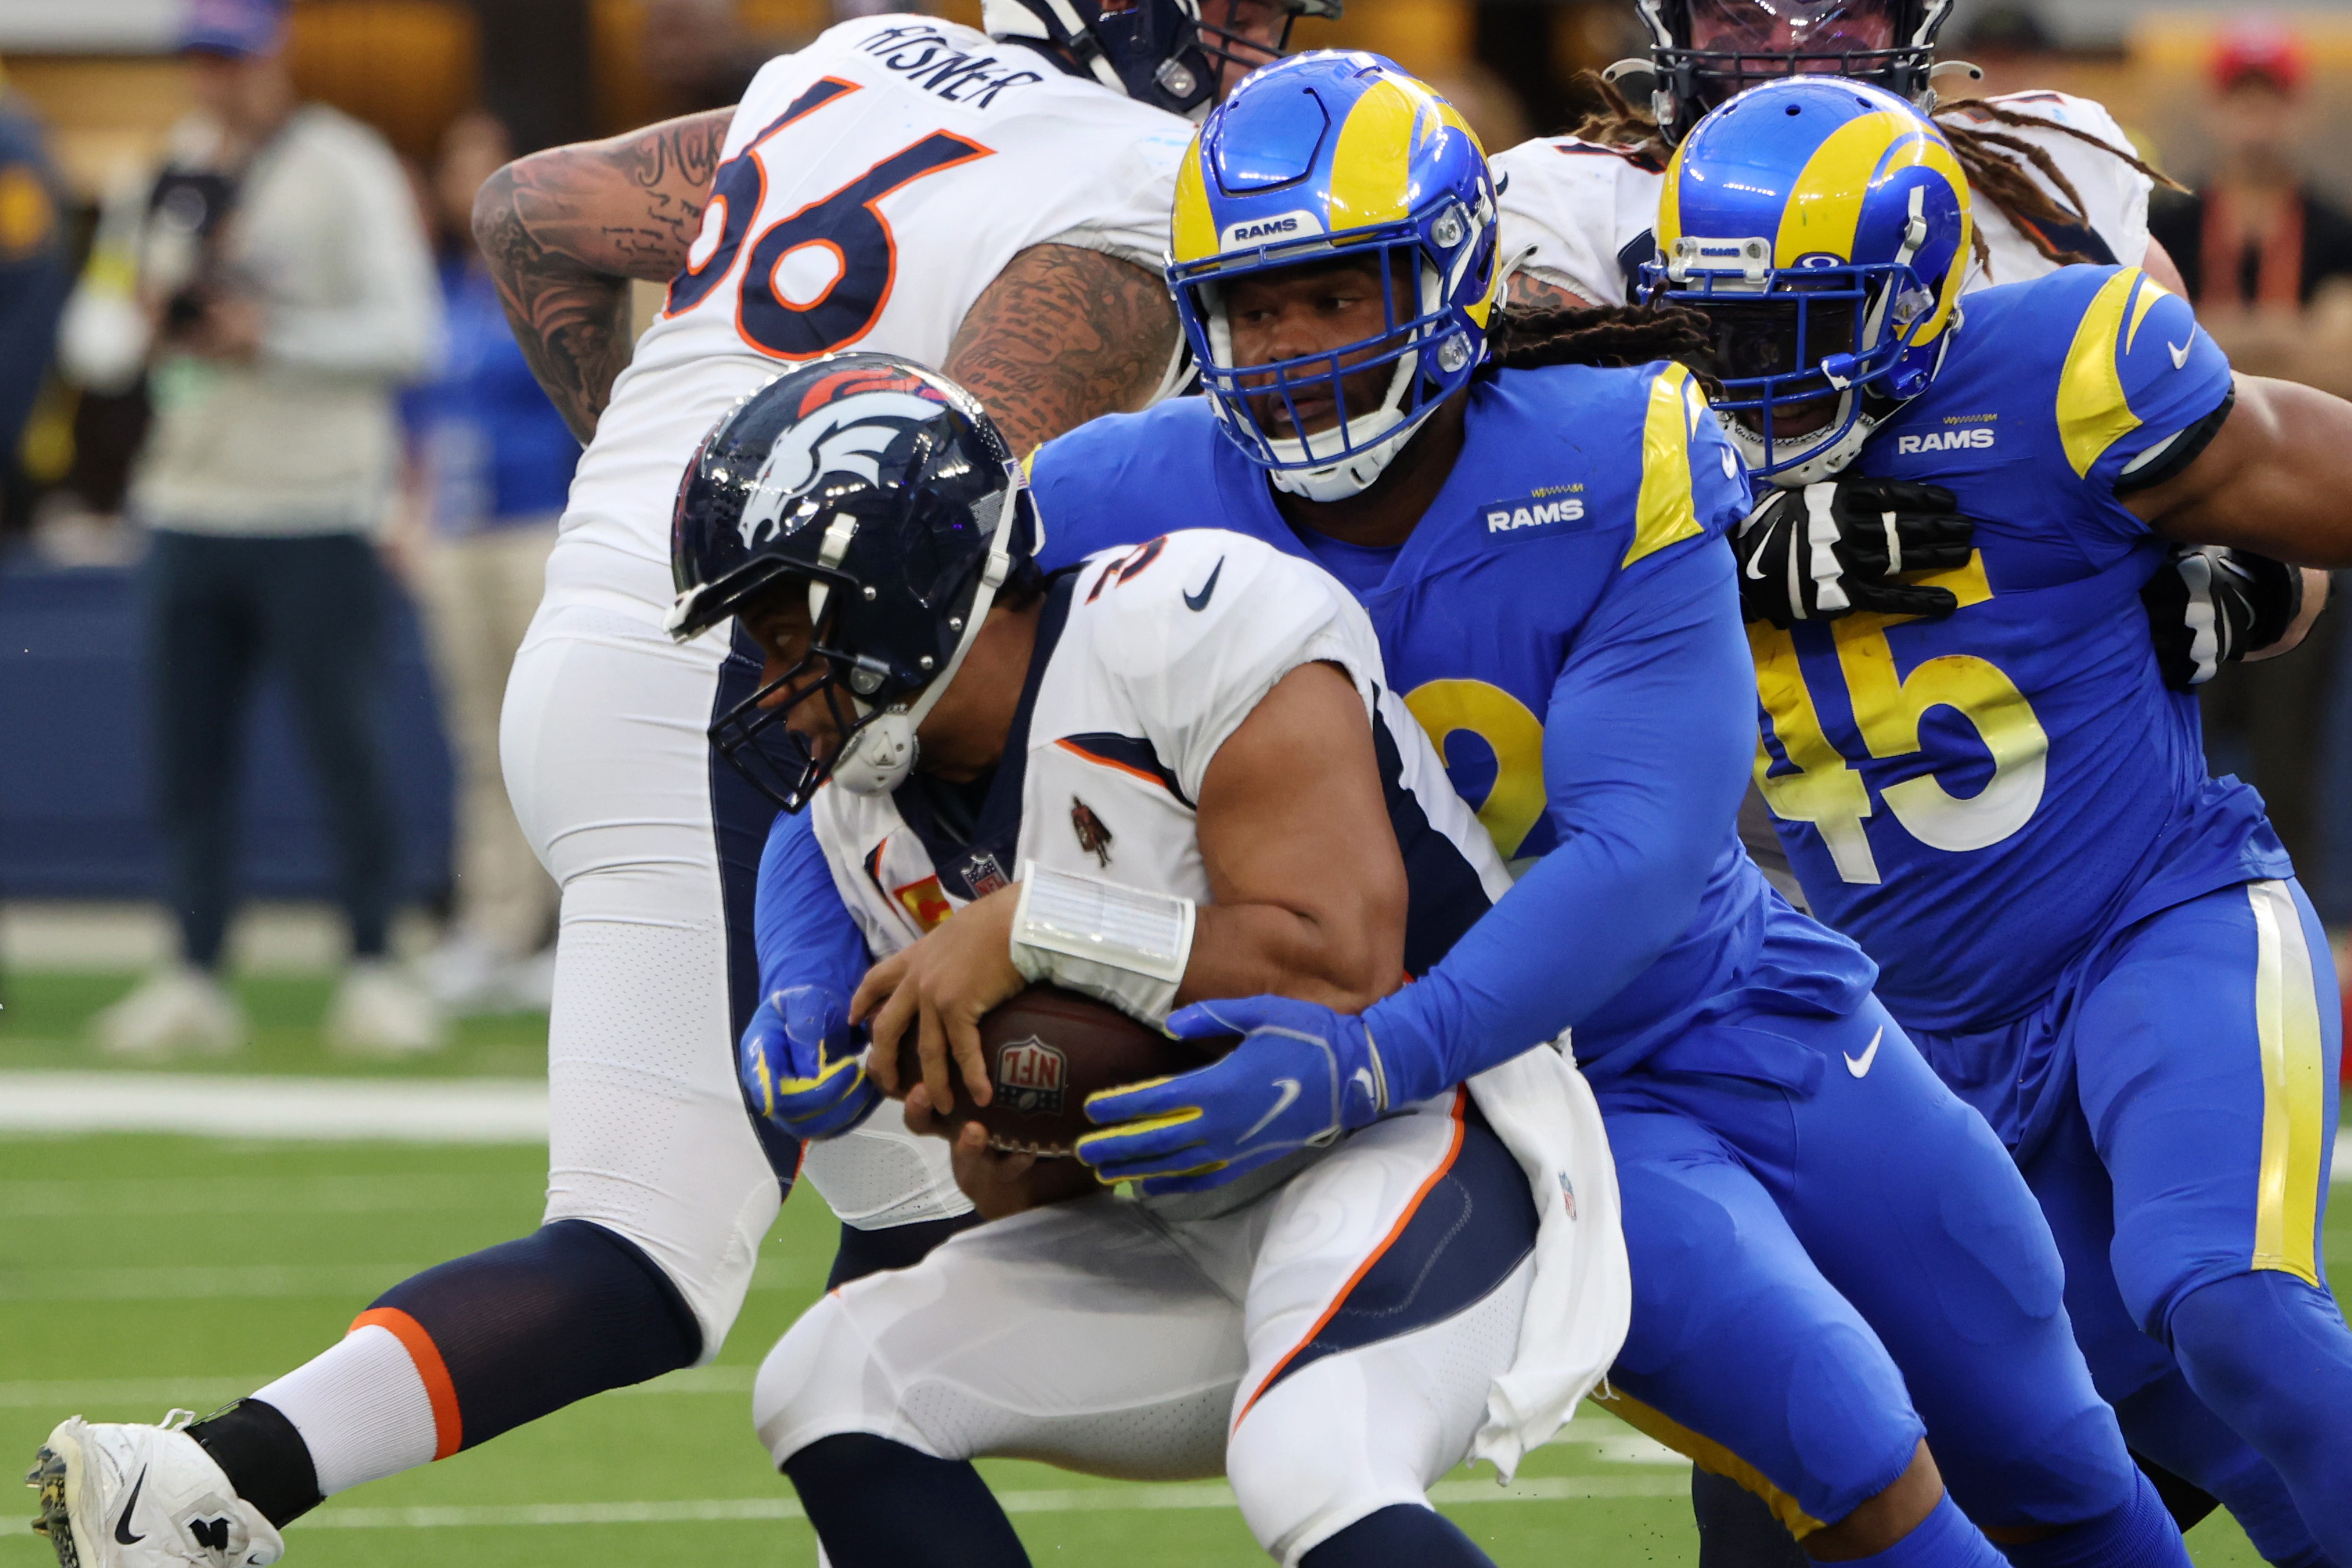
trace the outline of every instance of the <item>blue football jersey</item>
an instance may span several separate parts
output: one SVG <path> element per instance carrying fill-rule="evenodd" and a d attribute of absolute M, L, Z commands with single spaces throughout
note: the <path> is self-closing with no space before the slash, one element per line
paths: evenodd
<path fill-rule="evenodd" d="M 1546 715 L 1583 628 L 1604 595 L 1692 550 L 1725 551 L 1719 536 L 1746 512 L 1746 476 L 1686 371 L 1654 364 L 1636 371 L 1567 367 L 1503 371 L 1473 383 L 1463 450 L 1445 484 L 1379 583 L 1357 591 L 1379 633 L 1388 677 L 1444 756 L 1451 779 L 1516 871 L 1554 850 L 1562 839 L 1545 781 Z M 1039 449 L 1030 469 L 1046 534 L 1044 565 L 1063 567 L 1103 548 L 1198 526 L 1234 529 L 1312 559 L 1275 505 L 1265 476 L 1221 434 L 1207 401 L 1192 397 L 1094 422 Z M 1739 849 L 1729 815 L 1706 828 L 1720 843 L 1696 918 L 1662 957 L 1575 1028 L 1580 1060 L 1631 1063 L 1701 1008 L 1727 1011 L 1751 981 L 1828 1011 L 1844 1011 L 1869 988 L 1869 963 L 1849 944 L 1788 910 Z M 1549 950 L 1526 955 L 1535 969 L 1573 963 L 1573 956 Z"/>
<path fill-rule="evenodd" d="M 1879 995 L 1906 1025 L 1937 1031 L 1985 1030 L 2032 1007 L 2101 932 L 2221 884 L 2289 873 L 2251 789 L 2207 777 L 2195 699 L 2162 683 L 2137 592 L 2170 548 L 2116 497 L 2116 483 L 2164 458 L 2171 443 L 2220 408 L 2230 392 L 2230 366 L 2185 304 L 2136 268 L 2073 267 L 2039 279 L 1973 293 L 1937 379 L 1873 434 L 1852 472 L 1947 486 L 1979 528 L 1967 566 L 1920 579 L 1952 590 L 1960 608 L 1946 620 L 1863 614 L 1791 628 L 1749 627 L 1766 724 L 1757 777 L 1813 909 L 1879 961 Z"/>

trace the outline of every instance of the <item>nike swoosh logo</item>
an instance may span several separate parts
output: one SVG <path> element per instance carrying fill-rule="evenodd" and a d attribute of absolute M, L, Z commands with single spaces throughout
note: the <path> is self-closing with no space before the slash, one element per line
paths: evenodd
<path fill-rule="evenodd" d="M 114 1527 L 113 1535 L 116 1542 L 126 1546 L 139 1543 L 145 1539 L 144 1535 L 130 1533 L 129 1526 L 148 1470 L 143 1468 Z"/>
<path fill-rule="evenodd" d="M 1213 596 L 1221 574 L 1223 559 L 1222 556 L 1213 570 L 1210 577 L 1197 594 L 1186 591 L 1182 596 L 1188 608 L 1196 612 L 1203 611 Z"/>
<path fill-rule="evenodd" d="M 2175 345 L 2168 341 L 2167 345 L 2174 368 L 2178 370 L 2185 367 L 2194 340 L 2188 343 Z"/>
<path fill-rule="evenodd" d="M 1884 1035 L 1884 1026 L 1874 1034 L 1872 1041 L 1859 1059 L 1848 1054 L 1844 1055 L 1845 1063 L 1852 1076 L 1857 1079 L 1864 1078 L 1873 1065 Z"/>
<path fill-rule="evenodd" d="M 1236 1141 L 1236 1146 L 1245 1145 L 1282 1114 L 1298 1098 L 1302 1087 L 1297 1080 L 1285 1078 L 1276 1081 L 1278 1090 L 1277 1099 L 1270 1110 Z"/>
<path fill-rule="evenodd" d="M 1745 575 L 1750 580 L 1762 581 L 1763 574 L 1759 568 L 1758 556 L 1750 556 L 1745 565 Z"/>

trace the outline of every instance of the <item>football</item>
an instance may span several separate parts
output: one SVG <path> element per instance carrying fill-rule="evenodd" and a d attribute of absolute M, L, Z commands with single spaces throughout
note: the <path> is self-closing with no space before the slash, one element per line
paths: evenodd
<path fill-rule="evenodd" d="M 1067 1157 L 1076 1139 L 1094 1128 L 1083 1111 L 1087 1097 L 1100 1091 L 1187 1071 L 1217 1058 L 1237 1042 L 1233 1039 L 1183 1042 L 1140 1023 L 1107 1003 L 1049 985 L 1037 983 L 1000 1005 L 982 1018 L 980 1033 L 995 1097 L 987 1107 L 973 1107 L 958 1079 L 950 1123 L 957 1126 L 976 1117 L 987 1131 L 992 1146 L 1009 1152 Z M 920 1079 L 916 1030 L 909 1028 L 900 1040 L 898 1064 L 902 1091 Z"/>

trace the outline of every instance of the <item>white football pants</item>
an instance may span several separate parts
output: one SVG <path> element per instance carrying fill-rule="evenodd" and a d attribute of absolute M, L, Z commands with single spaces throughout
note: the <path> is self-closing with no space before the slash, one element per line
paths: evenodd
<path fill-rule="evenodd" d="M 500 750 L 509 790 L 525 836 L 562 892 L 548 1051 L 551 1096 L 550 1183 L 545 1219 L 589 1219 L 628 1239 L 665 1270 L 690 1307 L 702 1332 L 701 1360 L 715 1357 L 748 1291 L 759 1246 L 779 1208 L 780 1186 L 754 1134 L 735 1080 L 727 930 L 712 801 L 712 756 L 706 737 L 726 645 L 714 634 L 678 647 L 646 615 L 559 592 L 566 551 L 559 545 L 546 601 L 514 662 L 501 722 Z"/>
<path fill-rule="evenodd" d="M 758 1433 L 779 1464 L 817 1439 L 844 1433 L 874 1433 L 944 1459 L 1016 1454 L 1092 1473 L 1148 1479 L 1228 1475 L 1247 1523 L 1266 1551 L 1288 1566 L 1328 1537 L 1383 1507 L 1425 1503 L 1426 1486 L 1465 1458 L 1486 1414 L 1490 1382 L 1511 1364 L 1533 1267 L 1534 1215 L 1524 1174 L 1480 1124 L 1465 1126 L 1465 1095 L 1457 1091 L 1367 1128 L 1265 1197 L 1214 1219 L 1169 1220 L 1148 1206 L 1101 1195 L 1032 1211 L 956 1236 L 913 1268 L 868 1276 L 827 1294 L 786 1333 L 761 1368 L 753 1401 Z M 1489 1145 L 1464 1155 L 1465 1133 Z"/>

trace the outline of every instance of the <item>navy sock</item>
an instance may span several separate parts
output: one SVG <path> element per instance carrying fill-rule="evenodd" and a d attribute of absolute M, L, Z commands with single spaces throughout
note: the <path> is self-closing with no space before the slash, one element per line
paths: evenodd
<path fill-rule="evenodd" d="M 2105 1514 L 2061 1530 L 2041 1541 L 2004 1546 L 2000 1549 L 2014 1568 L 2190 1568 L 2190 1561 L 2178 1526 L 2147 1474 L 2135 1468 L 2130 1473 L 2133 1490 L 2127 1501 Z"/>
<path fill-rule="evenodd" d="M 1029 1568 L 1029 1559 L 1003 1511 L 971 1463 L 936 1458 L 902 1444 L 867 1434 L 843 1434 L 822 1438 L 797 1451 L 781 1467 L 795 1490 L 833 1568 Z"/>
<path fill-rule="evenodd" d="M 1451 1565 L 1475 1565 L 1493 1568 L 1493 1561 L 1451 1521 L 1426 1505 L 1399 1504 L 1379 1510 L 1330 1536 L 1302 1556 L 1299 1568 L 1389 1568 L 1408 1563 L 1417 1568 L 1447 1568 Z"/>
<path fill-rule="evenodd" d="M 593 1394 L 643 1381 L 695 1363 L 701 1335 L 690 1311 L 667 1275 L 636 1246 L 599 1225 L 577 1219 L 551 1222 L 527 1237 L 438 1266 L 393 1287 L 371 1309 L 403 1312 L 422 1328 L 438 1352 L 456 1397 L 460 1424 L 458 1448 L 469 1448 Z"/>
<path fill-rule="evenodd" d="M 2176 1487 L 2196 1486 L 2228 1508 L 2261 1556 L 2279 1568 L 2326 1568 L 2326 1562 L 2275 1469 L 2199 1398 L 2178 1369 L 2116 1403 L 2117 1416 L 2136 1456 L 2173 1474 Z M 2164 1476 L 2151 1475 L 2184 1531 L 2204 1514 L 2188 1511 L 2166 1489 Z"/>
<path fill-rule="evenodd" d="M 1856 1559 L 1837 1560 L 1837 1568 L 2005 1568 L 2000 1552 L 1946 1494 L 1926 1518 L 1897 1543 L 1877 1553 Z"/>
<path fill-rule="evenodd" d="M 2190 1293 L 2173 1309 L 2168 1326 L 2176 1356 L 2195 1392 L 2275 1468 L 2319 1549 L 2336 1564 L 2352 1564 L 2352 1438 L 2343 1427 L 2345 1412 L 2352 1409 L 2352 1333 L 2329 1293 L 2283 1271 L 2261 1270 L 2215 1282 Z"/>

